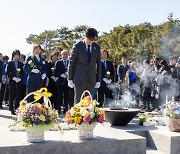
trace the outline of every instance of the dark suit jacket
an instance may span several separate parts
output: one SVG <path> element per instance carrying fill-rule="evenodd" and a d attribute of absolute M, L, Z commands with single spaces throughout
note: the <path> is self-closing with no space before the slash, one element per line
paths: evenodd
<path fill-rule="evenodd" d="M 103 60 L 101 64 L 102 68 L 101 75 L 101 79 L 106 78 L 106 75 L 108 74 L 106 74 L 108 70 L 110 73 L 110 78 L 112 81 L 113 83 L 114 81 L 114 67 L 112 62 L 108 60 L 106 60 L 106 64 L 107 70 L 106 70 L 103 62 Z"/>
<path fill-rule="evenodd" d="M 3 68 L 3 63 L 0 59 L 0 84 L 2 82 L 2 78 Z"/>
<path fill-rule="evenodd" d="M 129 69 L 129 65 L 126 65 L 126 67 L 122 66 L 124 65 L 119 65 L 117 70 L 118 78 L 119 82 L 123 81 L 125 77 L 126 73 Z"/>
<path fill-rule="evenodd" d="M 7 66 L 7 76 L 8 76 L 11 81 L 13 77 L 17 77 L 17 69 L 16 69 L 14 61 L 10 61 Z M 23 63 L 19 62 L 18 63 L 18 67 L 17 68 L 21 69 L 19 74 L 19 78 L 21 79 L 22 82 L 23 74 Z"/>
<path fill-rule="evenodd" d="M 56 63 L 50 62 L 48 64 L 48 71 L 47 75 L 49 78 L 50 80 L 51 76 L 54 76 L 54 72 L 52 72 L 51 68 L 54 68 L 55 64 Z"/>
<path fill-rule="evenodd" d="M 27 72 L 29 77 L 28 80 L 35 81 L 39 80 L 40 79 L 41 81 L 41 76 L 44 72 L 47 76 L 47 71 L 46 64 L 45 60 L 40 57 L 40 61 L 39 62 L 35 56 L 31 56 L 26 60 L 26 64 L 24 66 L 24 71 Z M 31 72 L 33 68 L 28 64 L 30 60 L 32 60 L 36 67 L 36 69 L 37 69 L 41 72 L 37 74 L 35 73 L 33 73 Z"/>
<path fill-rule="evenodd" d="M 54 73 L 57 78 L 58 76 L 58 81 L 55 83 L 59 84 L 63 84 L 66 79 L 62 78 L 61 75 L 65 73 L 67 71 L 67 67 L 66 69 L 63 62 L 63 60 L 58 60 L 55 65 L 55 69 Z M 68 65 L 69 63 L 69 61 L 67 60 Z"/>
<path fill-rule="evenodd" d="M 101 80 L 101 56 L 100 47 L 97 43 L 93 43 L 92 46 L 91 55 L 91 59 L 89 63 L 86 49 L 86 45 L 85 42 L 81 41 L 80 41 L 73 46 L 70 57 L 70 61 L 68 71 L 68 80 L 73 80 L 73 81 L 76 85 L 80 85 L 84 83 L 86 81 L 85 79 L 89 78 L 90 83 L 95 85 L 96 82 L 100 82 Z"/>

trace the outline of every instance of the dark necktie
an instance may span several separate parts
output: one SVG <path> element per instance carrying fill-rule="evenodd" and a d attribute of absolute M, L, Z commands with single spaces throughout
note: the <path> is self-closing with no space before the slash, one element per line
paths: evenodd
<path fill-rule="evenodd" d="M 66 65 L 66 60 L 64 60 L 64 65 L 66 69 L 67 63 Z"/>
<path fill-rule="evenodd" d="M 65 72 L 67 68 L 67 64 L 66 60 L 63 61 L 65 70 Z"/>
<path fill-rule="evenodd" d="M 105 70 L 107 71 L 107 67 L 105 59 L 104 62 L 103 60 Z"/>
<path fill-rule="evenodd" d="M 88 60 L 90 63 L 91 56 L 90 45 L 88 45 L 87 56 L 88 56 Z"/>

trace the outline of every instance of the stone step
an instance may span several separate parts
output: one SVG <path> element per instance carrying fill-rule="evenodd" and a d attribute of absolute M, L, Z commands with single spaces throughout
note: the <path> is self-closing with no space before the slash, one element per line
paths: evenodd
<path fill-rule="evenodd" d="M 179 154 L 180 152 L 180 133 L 174 132 L 169 131 L 167 127 L 163 126 L 156 126 L 156 128 L 155 130 L 151 130 L 147 132 L 147 145 L 152 148 L 164 152 L 166 154 Z"/>
<path fill-rule="evenodd" d="M 155 150 L 158 150 L 158 152 L 162 152 L 166 154 L 180 154 L 180 133 L 168 131 L 170 130 L 165 126 L 140 126 L 134 123 L 131 123 L 126 126 L 110 126 L 116 129 L 120 129 L 120 130 L 134 134 L 141 136 L 146 137 L 147 141 L 147 147 L 149 147 Z"/>
<path fill-rule="evenodd" d="M 119 153 L 126 154 L 132 154 L 132 152 L 136 154 L 146 154 L 146 138 L 132 134 L 124 131 L 107 126 L 103 126 L 98 124 L 94 130 L 94 134 L 95 138 L 91 140 L 80 141 L 78 138 L 78 134 L 77 130 L 73 130 L 65 131 L 64 135 L 60 135 L 57 131 L 49 131 L 45 132 L 45 142 L 41 143 L 32 144 L 27 142 L 26 137 L 26 131 L 15 132 L 9 131 L 7 127 L 0 127 L 0 134 L 5 134 L 1 136 L 0 149 L 0 154 L 12 154 L 16 153 L 20 154 L 22 153 L 31 154 L 35 154 L 39 153 L 43 154 L 47 154 L 51 153 L 56 154 L 62 153 L 63 154 L 85 154 L 83 153 L 90 154 L 94 153 L 103 154 L 115 154 Z"/>
<path fill-rule="evenodd" d="M 166 154 L 160 151 L 148 148 L 146 151 L 146 154 Z"/>

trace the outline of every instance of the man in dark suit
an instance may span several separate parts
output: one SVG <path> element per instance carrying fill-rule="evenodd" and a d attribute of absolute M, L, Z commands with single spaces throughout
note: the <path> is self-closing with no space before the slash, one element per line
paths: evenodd
<path fill-rule="evenodd" d="M 129 69 L 129 65 L 127 65 L 127 58 L 126 57 L 122 57 L 121 61 L 122 63 L 122 64 L 118 66 L 117 72 L 118 76 L 118 81 L 119 83 L 123 83 L 124 79 L 125 79 L 126 73 Z"/>
<path fill-rule="evenodd" d="M 22 82 L 23 74 L 23 63 L 19 62 L 20 52 L 19 50 L 14 50 L 12 54 L 12 61 L 9 62 L 7 66 L 7 73 L 9 80 L 9 93 L 10 97 L 9 102 L 9 109 L 11 112 L 11 114 L 15 114 L 15 110 L 19 107 L 19 103 L 22 98 L 21 95 Z"/>
<path fill-rule="evenodd" d="M 2 72 L 3 64 L 3 60 L 2 62 L 3 57 L 1 53 L 0 54 L 0 88 L 1 90 L 2 77 L 2 76 L 3 70 Z M 1 107 L 1 106 L 0 105 L 0 107 Z"/>
<path fill-rule="evenodd" d="M 102 50 L 101 53 L 101 69 L 102 67 L 101 76 L 101 85 L 99 89 L 98 90 L 98 102 L 101 104 L 98 106 L 102 107 L 103 103 L 105 100 L 105 98 L 111 98 L 112 100 L 112 91 L 107 87 L 110 83 L 114 82 L 114 70 L 113 63 L 107 59 L 109 55 L 107 50 Z"/>
<path fill-rule="evenodd" d="M 1 53 L 0 54 L 0 92 L 1 90 L 2 82 L 2 78 L 3 68 L 3 64 L 2 59 L 3 57 Z M 2 106 L 2 102 L 0 102 L 0 108 L 4 108 Z"/>
<path fill-rule="evenodd" d="M 61 113 L 61 107 L 63 104 L 63 113 L 67 113 L 66 112 L 68 108 L 68 98 L 69 90 L 67 78 L 67 67 L 69 63 L 70 62 L 66 59 L 68 59 L 68 55 L 69 55 L 67 50 L 63 50 L 61 53 L 62 59 L 57 61 L 55 65 L 55 69 L 54 73 L 57 78 L 58 76 L 58 80 L 56 81 L 57 87 L 57 105 L 56 103 L 55 107 L 58 111 L 60 115 Z"/>
<path fill-rule="evenodd" d="M 96 37 L 97 37 L 97 31 L 93 28 L 88 28 L 86 31 L 84 40 L 79 42 L 75 44 L 74 45 L 71 52 L 68 73 L 68 86 L 72 88 L 74 87 L 75 96 L 74 103 L 78 103 L 80 100 L 81 94 L 82 94 L 84 90 L 88 90 L 92 95 L 93 93 L 94 86 L 95 88 L 99 88 L 100 87 L 101 75 L 101 57 L 100 46 L 96 43 L 94 42 Z"/>
<path fill-rule="evenodd" d="M 8 82 L 6 72 L 6 67 L 8 63 L 9 57 L 5 55 L 4 57 L 3 55 L 2 70 L 2 79 L 0 93 L 0 105 L 2 109 L 2 102 L 5 101 L 6 105 L 9 100 L 9 95 Z"/>

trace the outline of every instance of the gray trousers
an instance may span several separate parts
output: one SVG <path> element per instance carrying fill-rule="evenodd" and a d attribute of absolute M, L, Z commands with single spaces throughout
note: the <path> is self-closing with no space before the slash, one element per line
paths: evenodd
<path fill-rule="evenodd" d="M 91 94 L 93 97 L 93 91 L 95 87 L 95 83 L 93 84 L 89 82 L 89 79 L 87 79 L 80 85 L 75 85 L 74 90 L 74 104 L 76 104 L 80 102 L 80 100 L 82 93 L 86 90 L 88 90 Z"/>

